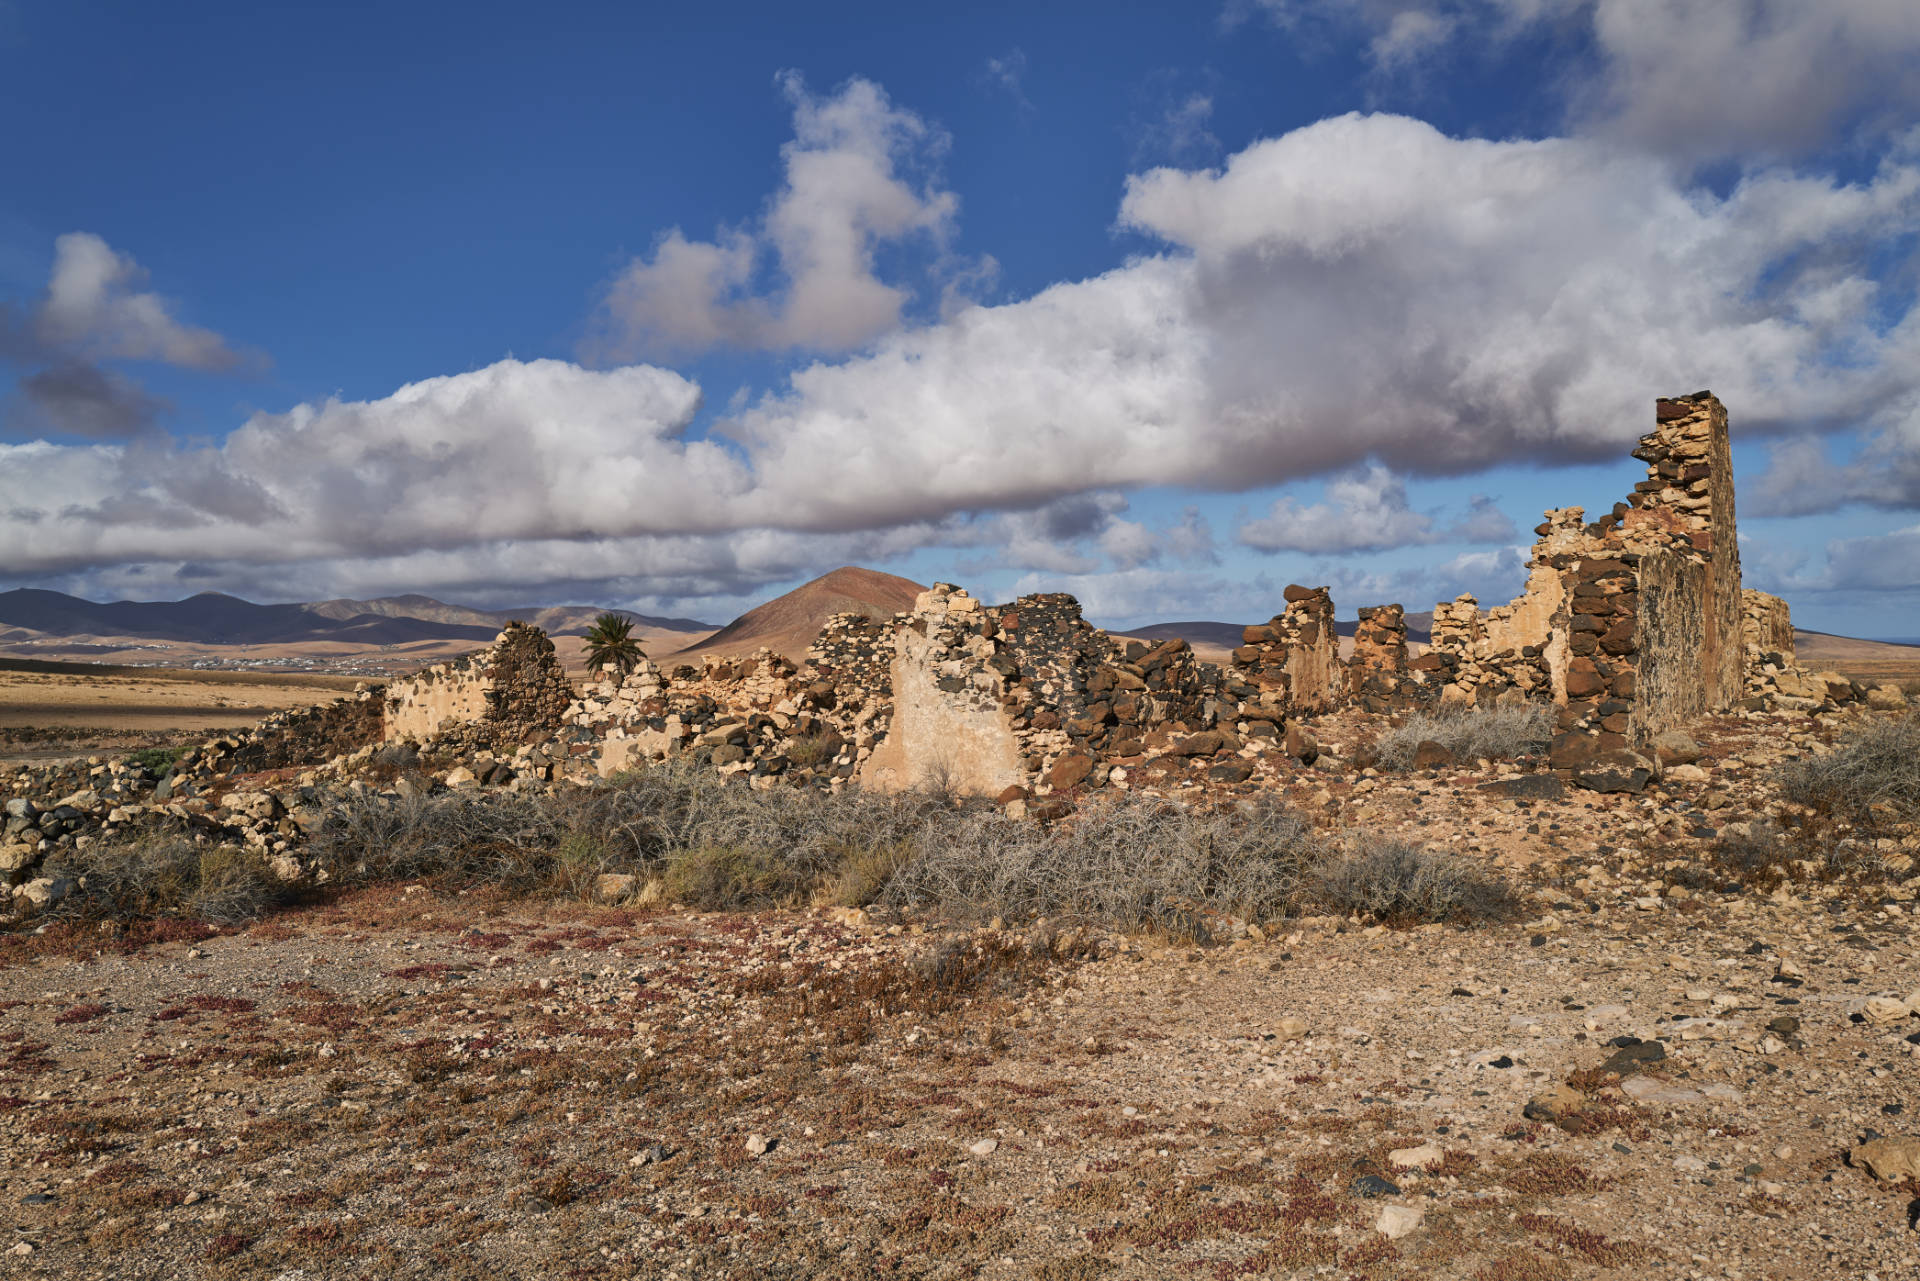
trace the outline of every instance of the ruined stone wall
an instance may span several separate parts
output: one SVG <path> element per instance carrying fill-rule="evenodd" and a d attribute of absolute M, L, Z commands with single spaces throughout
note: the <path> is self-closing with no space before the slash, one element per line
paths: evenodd
<path fill-rule="evenodd" d="M 1243 679 L 1275 696 L 1273 700 L 1288 711 L 1307 714 L 1330 710 L 1344 698 L 1349 681 L 1342 662 L 1329 589 L 1289 585 L 1284 591 L 1285 609 L 1266 624 L 1247 627 L 1243 633 L 1243 645 L 1233 651 L 1233 662 Z"/>
<path fill-rule="evenodd" d="M 550 738 L 559 727 L 574 697 L 572 686 L 558 662 L 551 640 L 540 629 L 515 622 L 508 625 L 489 648 L 426 669 L 411 679 L 392 683 L 385 692 L 384 737 L 389 741 L 408 739 L 419 741 L 461 734 L 479 744 L 498 749 Z"/>
<path fill-rule="evenodd" d="M 895 716 L 860 773 L 861 780 L 894 787 L 923 786 L 932 781 L 978 793 L 1037 795 L 1103 787 L 1146 765 L 1150 757 L 1212 722 L 1220 707 L 1220 671 L 1197 660 L 1185 641 L 1121 644 L 1083 620 L 1077 601 L 1065 594 L 1036 594 L 988 609 L 951 584 L 936 584 L 896 626 L 896 658 L 890 670 Z"/>
<path fill-rule="evenodd" d="M 1348 689 L 1350 698 L 1365 710 L 1379 715 L 1423 701 L 1432 688 L 1411 670 L 1404 609 L 1399 603 L 1359 609 L 1352 655 L 1347 664 Z"/>
<path fill-rule="evenodd" d="M 699 665 L 682 664 L 665 671 L 645 660 L 620 680 L 608 675 L 587 687 L 569 708 L 557 739 L 568 771 L 610 777 L 620 771 L 691 754 L 725 774 L 748 774 L 756 785 L 770 786 L 779 781 L 826 785 L 851 777 L 861 749 L 845 705 L 836 706 L 836 685 L 815 673 L 799 671 L 782 656 L 765 649 L 746 659 L 707 659 Z"/>
<path fill-rule="evenodd" d="M 1747 668 L 1751 671 L 1774 655 L 1779 657 L 1770 661 L 1792 663 L 1795 659 L 1794 632 L 1788 603 L 1780 598 L 1754 589 L 1746 589 L 1741 592 L 1743 619 L 1742 634 Z"/>
<path fill-rule="evenodd" d="M 1642 438 L 1634 452 L 1649 468 L 1628 499 L 1589 525 L 1581 508 L 1550 509 L 1536 533 L 1526 588 L 1513 602 L 1483 613 L 1470 596 L 1437 606 L 1430 654 L 1409 666 L 1444 682 L 1442 702 L 1551 701 L 1559 708 L 1555 764 L 1570 769 L 1644 751 L 1656 735 L 1711 711 L 1727 709 L 1741 698 L 1746 664 L 1727 417 L 1719 401 L 1705 392 L 1656 402 L 1655 430 Z"/>
<path fill-rule="evenodd" d="M 205 775 L 230 774 L 316 766 L 383 740 L 384 687 L 373 686 L 360 688 L 354 695 L 316 706 L 274 713 L 247 732 L 211 741 L 198 755 L 196 772 Z"/>
<path fill-rule="evenodd" d="M 1027 782 L 1026 760 L 1008 708 L 1003 705 L 1008 665 L 992 661 L 999 656 L 992 626 L 975 598 L 949 584 L 939 584 L 918 598 L 911 619 L 894 633 L 895 651 L 889 670 L 894 709 L 888 733 L 863 764 L 859 776 L 865 784 L 887 790 L 929 787 L 966 795 L 994 795 Z"/>
<path fill-rule="evenodd" d="M 1665 674 L 1700 685 L 1701 710 L 1722 710 L 1734 705 L 1742 695 L 1744 683 L 1743 607 L 1729 430 L 1726 409 L 1709 391 L 1656 402 L 1656 430 L 1642 438 L 1633 455 L 1648 463 L 1648 478 L 1635 487 L 1630 510 L 1620 514 L 1620 539 L 1631 550 L 1646 552 L 1662 547 L 1700 561 L 1706 569 L 1699 648 L 1689 671 L 1641 672 L 1641 698 L 1649 710 L 1690 705 L 1686 692 L 1661 690 L 1655 683 Z M 1649 732 L 1657 732 L 1675 722 L 1642 718 Z M 1659 627 L 1659 616 L 1648 612 L 1648 626 Z"/>

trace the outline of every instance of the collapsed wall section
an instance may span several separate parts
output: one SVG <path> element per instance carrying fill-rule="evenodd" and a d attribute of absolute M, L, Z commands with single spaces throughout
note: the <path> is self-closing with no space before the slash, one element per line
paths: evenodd
<path fill-rule="evenodd" d="M 360 687 L 353 695 L 324 704 L 274 713 L 244 733 L 212 740 L 198 752 L 196 773 L 209 775 L 250 773 L 313 766 L 383 741 L 384 686 Z"/>
<path fill-rule="evenodd" d="M 430 667 L 409 680 L 393 682 L 386 690 L 384 736 L 389 741 L 408 739 L 420 741 L 459 735 L 482 747 L 509 748 L 550 738 L 559 728 L 574 696 L 572 686 L 558 660 L 552 642 L 541 629 L 512 621 L 487 649 Z"/>

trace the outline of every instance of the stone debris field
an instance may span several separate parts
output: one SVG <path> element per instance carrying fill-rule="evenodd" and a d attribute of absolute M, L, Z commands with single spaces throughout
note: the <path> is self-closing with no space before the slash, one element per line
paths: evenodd
<path fill-rule="evenodd" d="M 1116 936 L 889 926 L 852 912 L 742 916 L 486 905 L 399 891 L 366 894 L 233 933 L 6 968 L 0 1114 L 13 1276 L 1024 1276 L 1903 1277 L 1915 1266 L 1915 1185 L 1877 1177 L 1856 1151 L 1869 1136 L 1909 1134 L 1920 1067 L 1920 969 L 1909 902 L 1872 909 L 1817 894 L 1656 897 L 1631 869 L 1542 885 L 1514 925 L 1402 932 L 1313 917 L 1278 936 L 1191 947 Z"/>

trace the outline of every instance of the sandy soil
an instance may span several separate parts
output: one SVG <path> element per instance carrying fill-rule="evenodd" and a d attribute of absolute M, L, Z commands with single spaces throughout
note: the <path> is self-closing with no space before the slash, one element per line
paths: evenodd
<path fill-rule="evenodd" d="M 948 955 L 985 943 L 1000 959 L 944 1004 L 915 984 L 939 938 L 812 916 L 549 911 L 388 891 L 282 917 L 245 933 L 0 968 L 0 1186 L 11 1209 L 10 1276 L 1077 1277 L 1890 1278 L 1912 1274 L 1911 1190 L 1881 1186 L 1843 1155 L 1868 1128 L 1910 1133 L 1918 1019 L 1893 1028 L 1854 1019 L 1868 995 L 1920 986 L 1911 918 L 1868 906 L 1707 898 L 1647 911 L 1628 896 L 1547 887 L 1530 907 L 1541 919 L 1488 929 L 1392 933 L 1318 920 L 1277 938 L 1202 949 L 1097 939 L 1100 960 L 1018 961 L 994 932 L 949 935 Z M 1577 1134 L 1523 1116 L 1529 1100 L 1571 1080 L 1592 1092 L 1596 1107 Z M 1658 1045 L 1660 1057 L 1596 1076 L 1620 1035 Z M 1397 1241 L 1377 1230 L 1389 1205 L 1419 1222 Z M 1773 980 L 1782 959 L 1806 976 L 1789 987 Z"/>
<path fill-rule="evenodd" d="M 275 710 L 329 701 L 350 692 L 359 681 L 349 676 L 182 670 L 0 660 L 0 765 L 96 750 L 114 750 L 194 741 L 210 732 L 249 726 Z"/>

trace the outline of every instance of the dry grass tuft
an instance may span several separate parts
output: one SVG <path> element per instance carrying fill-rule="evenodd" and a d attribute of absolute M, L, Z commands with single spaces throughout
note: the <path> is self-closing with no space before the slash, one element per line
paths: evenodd
<path fill-rule="evenodd" d="M 1390 840 L 1372 840 L 1316 869 L 1311 895 L 1329 909 L 1344 914 L 1361 914 L 1395 926 L 1435 923 L 1469 924 L 1508 917 L 1516 904 L 1511 888 L 1479 862 Z"/>
<path fill-rule="evenodd" d="M 1846 820 L 1874 834 L 1891 834 L 1894 827 L 1920 820 L 1920 712 L 1911 712 L 1899 719 L 1876 719 L 1852 731 L 1829 754 L 1806 757 L 1783 764 L 1776 772 L 1786 798 L 1833 817 Z"/>
<path fill-rule="evenodd" d="M 1415 715 L 1379 736 L 1373 746 L 1383 767 L 1403 770 L 1411 768 L 1419 745 L 1430 740 L 1446 748 L 1456 761 L 1503 760 L 1544 751 L 1553 736 L 1553 718 L 1547 710 L 1534 704 L 1515 707 L 1452 707 Z"/>

